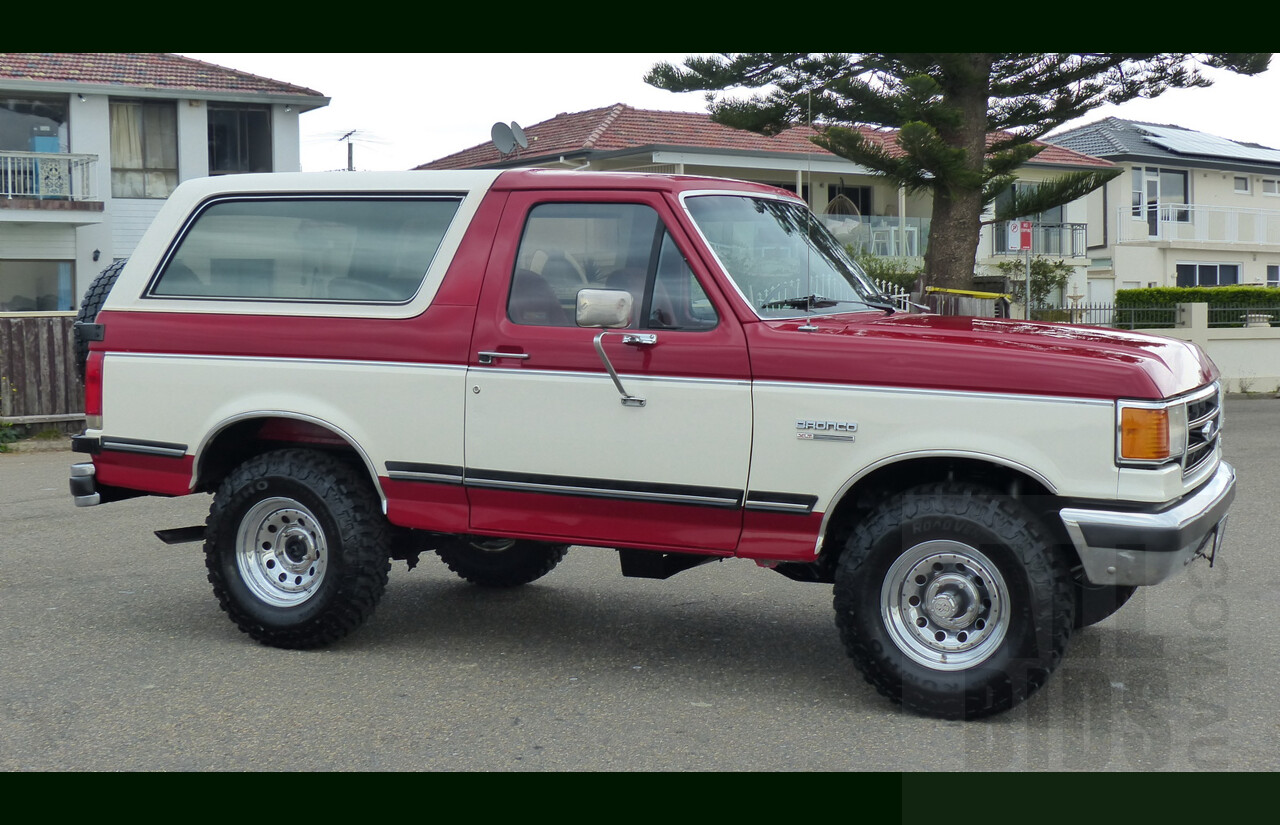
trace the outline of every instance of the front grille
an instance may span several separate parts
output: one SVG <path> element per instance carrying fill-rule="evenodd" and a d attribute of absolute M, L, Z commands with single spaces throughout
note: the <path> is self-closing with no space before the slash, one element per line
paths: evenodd
<path fill-rule="evenodd" d="M 1221 435 L 1221 394 L 1219 386 L 1215 384 L 1191 396 L 1187 401 L 1187 416 L 1188 428 L 1187 447 L 1182 463 L 1184 479 L 1194 475 L 1217 455 L 1217 449 Z"/>

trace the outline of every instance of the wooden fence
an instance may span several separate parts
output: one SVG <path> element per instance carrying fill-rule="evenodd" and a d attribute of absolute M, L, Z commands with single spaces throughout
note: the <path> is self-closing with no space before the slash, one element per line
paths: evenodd
<path fill-rule="evenodd" d="M 74 367 L 73 352 L 73 328 L 75 313 L 45 313 L 0 314 L 0 419 L 15 424 L 74 422 L 83 418 L 83 387 Z"/>

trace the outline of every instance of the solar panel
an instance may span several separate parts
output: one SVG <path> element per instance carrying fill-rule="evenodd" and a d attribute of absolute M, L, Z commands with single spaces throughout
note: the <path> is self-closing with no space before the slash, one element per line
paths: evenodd
<path fill-rule="evenodd" d="M 1174 153 L 1246 160 L 1280 163 L 1280 151 L 1266 148 L 1246 146 L 1227 139 L 1204 133 L 1185 130 L 1143 125 L 1138 127 L 1148 135 L 1147 140 Z"/>

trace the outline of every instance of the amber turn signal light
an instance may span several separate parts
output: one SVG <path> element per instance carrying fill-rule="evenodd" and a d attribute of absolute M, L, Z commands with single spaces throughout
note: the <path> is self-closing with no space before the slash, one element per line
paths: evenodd
<path fill-rule="evenodd" d="M 1122 408 L 1120 424 L 1120 448 L 1121 458 L 1128 460 L 1153 461 L 1168 459 L 1172 454 L 1169 433 L 1170 426 L 1168 409 Z"/>

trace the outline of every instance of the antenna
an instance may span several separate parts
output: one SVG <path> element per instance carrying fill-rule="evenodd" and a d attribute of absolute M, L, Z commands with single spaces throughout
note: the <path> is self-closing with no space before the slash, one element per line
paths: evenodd
<path fill-rule="evenodd" d="M 348 158 L 347 171 L 354 171 L 353 156 L 353 143 L 352 138 L 357 130 L 352 129 L 337 139 L 339 142 L 346 141 L 348 145 L 347 150 Z"/>
<path fill-rule="evenodd" d="M 518 123 L 512 121 L 509 125 L 502 122 L 494 123 L 491 129 L 491 137 L 500 154 L 505 156 L 513 152 L 517 146 L 523 149 L 528 149 L 529 141 L 525 133 Z"/>

